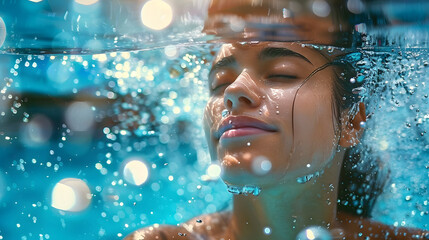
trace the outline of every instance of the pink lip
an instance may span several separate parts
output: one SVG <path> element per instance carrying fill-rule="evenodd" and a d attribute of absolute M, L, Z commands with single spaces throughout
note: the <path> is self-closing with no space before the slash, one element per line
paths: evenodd
<path fill-rule="evenodd" d="M 260 134 L 270 132 L 276 132 L 277 130 L 275 127 L 255 118 L 244 116 L 230 116 L 223 120 L 216 134 L 216 138 L 230 138 L 251 135 Z"/>

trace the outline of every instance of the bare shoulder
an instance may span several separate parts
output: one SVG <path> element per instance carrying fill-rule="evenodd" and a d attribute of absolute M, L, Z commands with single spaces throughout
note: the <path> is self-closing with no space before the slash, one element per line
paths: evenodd
<path fill-rule="evenodd" d="M 429 232 L 421 229 L 404 227 L 395 227 L 384 224 L 370 219 L 352 215 L 345 213 L 339 213 L 337 216 L 345 232 L 347 239 L 363 239 L 362 235 L 365 236 L 371 236 L 371 239 L 388 239 L 397 240 L 420 239 L 429 239 Z"/>
<path fill-rule="evenodd" d="M 221 212 L 210 214 L 202 215 L 194 218 L 181 225 L 189 231 L 198 234 L 213 237 L 220 237 L 225 235 L 230 222 L 231 212 L 225 211 L 226 212 Z"/>
<path fill-rule="evenodd" d="M 230 214 L 229 212 L 221 212 L 223 213 L 218 213 L 203 215 L 194 218 L 188 221 L 177 226 L 167 225 L 155 225 L 137 230 L 127 236 L 124 240 L 158 240 L 183 239 L 192 240 L 207 239 L 216 238 L 224 235 L 229 222 Z"/>

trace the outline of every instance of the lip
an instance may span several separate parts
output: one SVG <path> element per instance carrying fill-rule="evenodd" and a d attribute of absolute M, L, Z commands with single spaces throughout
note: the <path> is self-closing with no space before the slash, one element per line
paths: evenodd
<path fill-rule="evenodd" d="M 276 132 L 277 128 L 263 121 L 256 119 L 252 117 L 244 116 L 229 116 L 223 120 L 220 125 L 216 134 L 217 139 L 224 138 L 237 137 L 241 136 L 257 134 L 269 132 Z"/>

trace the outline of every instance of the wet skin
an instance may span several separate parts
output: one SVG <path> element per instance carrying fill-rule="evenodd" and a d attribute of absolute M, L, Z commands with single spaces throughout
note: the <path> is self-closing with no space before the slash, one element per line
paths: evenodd
<path fill-rule="evenodd" d="M 303 47 L 299 44 L 290 44 L 280 43 L 262 43 L 264 44 L 224 45 L 216 59 L 209 77 L 211 95 L 205 111 L 205 130 L 212 159 L 219 159 L 224 168 L 223 180 L 232 184 L 244 185 L 249 183 L 249 177 L 253 184 L 264 185 L 273 183 L 294 181 L 297 177 L 316 172 L 324 168 L 332 158 L 338 139 L 339 129 L 333 117 L 332 82 L 334 77 L 333 72 L 326 69 L 318 72 L 308 81 L 302 85 L 307 77 L 316 69 L 326 64 L 328 60 L 314 50 Z M 251 134 L 241 137 L 220 137 L 218 131 L 223 120 L 222 113 L 226 108 L 234 126 L 234 118 L 248 117 L 259 120 L 266 124 L 268 131 Z M 256 178 L 252 171 L 252 159 L 259 156 L 263 157 L 271 161 L 272 169 L 269 175 Z"/>
<path fill-rule="evenodd" d="M 334 71 L 330 66 L 315 72 L 318 68 L 326 64 L 330 61 L 316 50 L 293 43 L 272 43 L 230 44 L 223 46 L 214 63 L 209 77 L 210 97 L 205 110 L 204 126 L 212 160 L 220 162 L 223 170 L 222 179 L 228 184 L 242 186 L 248 184 L 259 185 L 263 189 L 258 197 L 238 195 L 234 196 L 232 211 L 197 217 L 178 227 L 163 226 L 158 228 L 146 228 L 135 232 L 126 239 L 209 239 L 294 239 L 298 232 L 308 226 L 315 225 L 326 227 L 337 237 L 349 239 L 363 239 L 372 233 L 372 239 L 383 239 L 388 231 L 394 237 L 393 228 L 365 219 L 337 212 L 336 206 L 338 180 L 345 148 L 355 145 L 362 130 L 359 123 L 365 120 L 365 111 L 362 104 L 356 116 L 351 117 L 343 113 L 338 113 L 342 120 L 335 117 L 332 84 L 335 79 Z M 271 163 L 271 169 L 263 174 L 259 171 L 255 171 L 255 160 L 262 157 Z M 323 171 L 324 173 L 318 178 L 303 184 L 296 181 L 298 177 Z M 408 239 L 409 235 L 400 235 L 389 239 Z M 262 232 L 268 225 L 271 229 L 271 234 L 267 235 Z M 407 229 L 395 229 L 401 232 L 414 231 Z M 228 110 L 228 116 L 221 113 Z M 365 232 L 360 228 L 363 224 Z M 360 238 L 358 232 L 363 232 Z"/>

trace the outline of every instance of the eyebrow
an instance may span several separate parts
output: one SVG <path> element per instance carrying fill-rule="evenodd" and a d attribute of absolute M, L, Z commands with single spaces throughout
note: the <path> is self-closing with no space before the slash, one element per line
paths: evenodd
<path fill-rule="evenodd" d="M 265 60 L 273 58 L 282 57 L 296 57 L 300 58 L 313 65 L 311 61 L 302 55 L 296 52 L 286 48 L 269 47 L 264 49 L 263 49 L 259 54 L 258 58 L 261 60 Z"/>
<path fill-rule="evenodd" d="M 229 67 L 235 65 L 237 61 L 236 61 L 235 57 L 231 55 L 232 56 L 225 57 L 215 63 L 214 64 L 211 69 L 209 73 L 209 76 L 214 72 L 217 70 L 225 67 Z"/>

